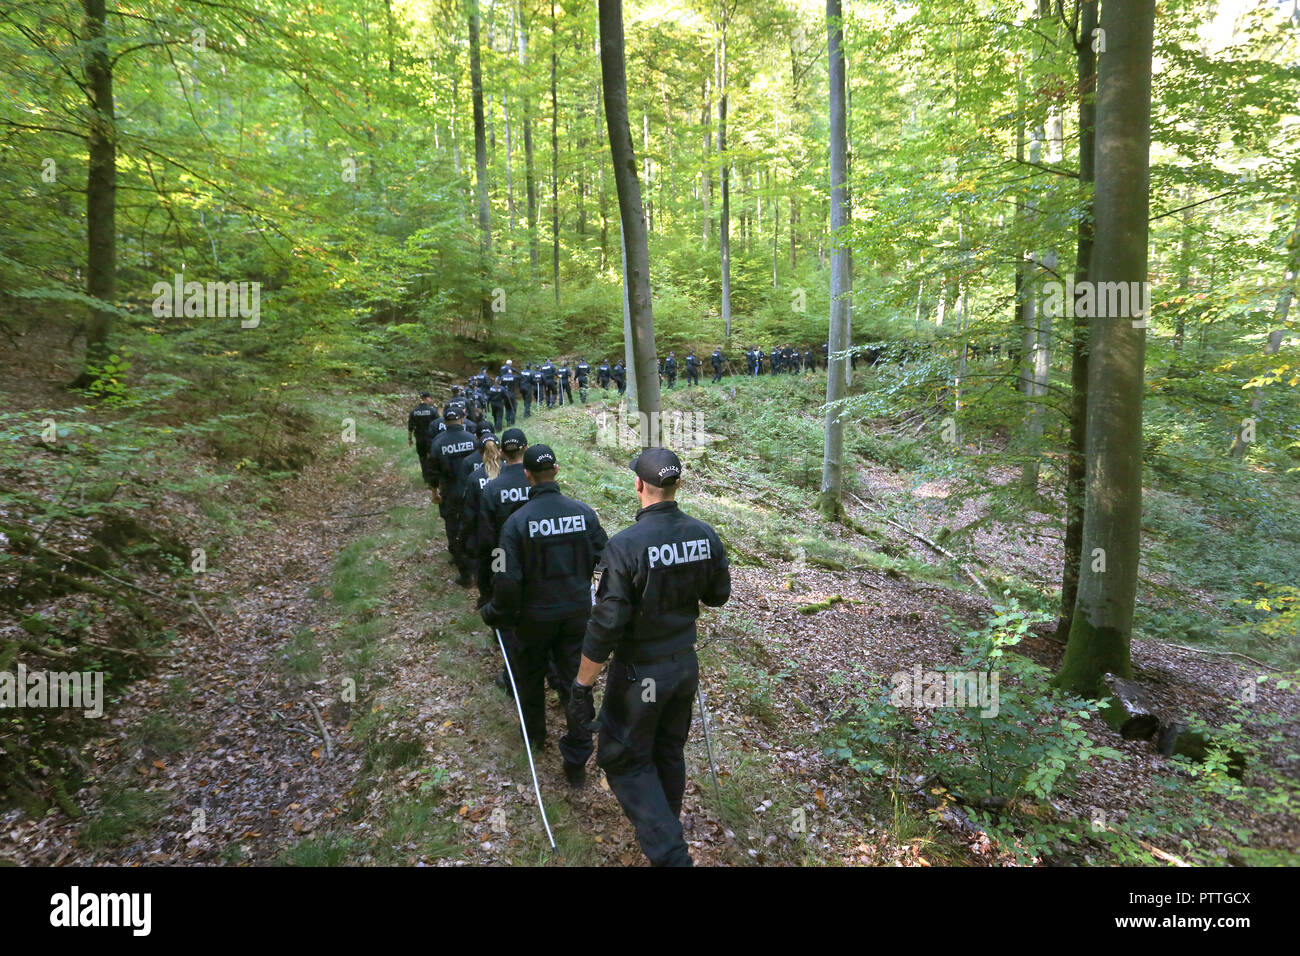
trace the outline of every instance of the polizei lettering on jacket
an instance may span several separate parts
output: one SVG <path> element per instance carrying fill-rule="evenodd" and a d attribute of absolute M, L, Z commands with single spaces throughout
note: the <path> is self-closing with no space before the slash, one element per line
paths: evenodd
<path fill-rule="evenodd" d="M 502 488 L 500 491 L 500 503 L 513 502 L 524 502 L 529 500 L 529 488 Z"/>
<path fill-rule="evenodd" d="M 648 547 L 649 568 L 709 560 L 711 556 L 709 539 L 705 538 Z"/>
<path fill-rule="evenodd" d="M 468 441 L 449 446 L 444 446 L 443 451 L 444 454 L 458 454 L 472 451 L 474 448 L 474 441 Z"/>
<path fill-rule="evenodd" d="M 546 536 L 582 532 L 586 531 L 585 515 L 580 514 L 547 518 L 528 521 L 529 537 Z"/>

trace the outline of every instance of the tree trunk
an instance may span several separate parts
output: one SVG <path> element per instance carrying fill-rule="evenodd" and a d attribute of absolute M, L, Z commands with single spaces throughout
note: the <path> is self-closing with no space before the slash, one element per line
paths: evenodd
<path fill-rule="evenodd" d="M 702 248 L 707 250 L 710 233 L 710 201 L 712 193 L 712 178 L 709 169 L 713 146 L 711 124 L 711 107 L 709 95 L 709 80 L 706 75 L 702 80 L 701 125 L 703 132 L 703 157 L 701 175 L 700 195 L 702 214 Z"/>
<path fill-rule="evenodd" d="M 116 248 L 116 133 L 112 67 L 106 35 L 106 0 L 83 0 L 86 90 L 90 115 L 88 142 L 87 208 L 88 246 L 86 295 L 110 304 L 115 296 Z M 108 353 L 108 340 L 112 323 L 112 313 L 104 308 L 92 307 L 86 331 L 87 342 L 83 370 L 73 384 L 84 388 L 94 382 Z"/>
<path fill-rule="evenodd" d="M 724 5 L 719 46 L 718 70 L 719 116 L 718 142 L 720 165 L 720 199 L 721 203 L 720 218 L 721 307 L 725 337 L 729 339 L 731 331 L 731 280 L 730 257 L 730 171 L 726 145 L 728 97 L 727 92 L 726 34 L 727 28 L 726 10 Z"/>
<path fill-rule="evenodd" d="M 1142 492 L 1142 424 L 1146 315 L 1131 303 L 1126 315 L 1095 317 L 1091 320 L 1086 458 L 1086 495 L 1080 580 L 1069 640 L 1056 682 L 1071 692 L 1095 696 L 1104 693 L 1103 675 L 1131 676 L 1130 644 L 1140 555 Z M 1096 243 L 1090 278 L 1094 282 L 1134 283 L 1129 288 L 1144 288 L 1147 276 L 1152 55 L 1155 0 L 1109 1 L 1101 17 L 1107 45 L 1100 64 L 1097 115 Z"/>
<path fill-rule="evenodd" d="M 485 131 L 485 118 L 479 44 L 479 13 L 478 0 L 468 0 L 468 11 L 471 79 L 475 144 L 476 187 L 478 207 L 478 220 L 480 235 L 480 276 L 482 283 L 481 318 L 486 323 L 491 321 L 491 296 L 488 290 L 488 269 L 491 245 L 490 212 L 487 181 L 487 147 Z"/>
<path fill-rule="evenodd" d="M 560 255 L 558 189 L 558 108 L 557 85 L 558 42 L 555 0 L 551 0 L 550 8 L 551 20 L 551 76 L 552 142 L 552 210 L 553 259 L 552 279 L 556 306 L 560 305 Z"/>
<path fill-rule="evenodd" d="M 626 257 L 625 277 L 632 348 L 637 385 L 637 408 L 641 421 L 640 440 L 643 447 L 661 445 L 660 412 L 661 408 L 650 284 L 647 229 L 628 117 L 621 0 L 599 0 L 599 27 L 601 42 L 601 66 L 606 118 L 619 205 Z"/>
<path fill-rule="evenodd" d="M 844 395 L 848 359 L 838 354 L 846 349 L 849 300 L 849 253 L 844 232 L 849 213 L 845 178 L 847 173 L 847 124 L 845 90 L 846 81 L 842 39 L 841 0 L 827 0 L 826 9 L 828 40 L 830 175 L 830 229 L 832 241 L 836 244 L 832 259 L 830 282 L 830 310 L 828 343 L 829 361 L 827 379 L 823 470 L 819 507 L 824 517 L 835 521 L 843 516 L 842 495 L 843 475 L 841 410 L 834 406 Z"/>
<path fill-rule="evenodd" d="M 532 279 L 536 284 L 539 266 L 538 208 L 533 139 L 533 127 L 530 90 L 527 80 L 527 24 L 522 2 L 519 8 L 519 57 L 524 77 L 521 83 L 521 93 L 523 101 L 523 116 L 527 205 L 530 267 Z"/>
<path fill-rule="evenodd" d="M 1077 595 L 1083 535 L 1083 506 L 1085 494 L 1085 463 L 1088 386 L 1088 319 L 1074 309 L 1071 329 L 1071 389 L 1070 428 L 1064 493 L 1066 512 L 1060 618 L 1056 637 L 1062 641 L 1068 640 Z M 1095 133 L 1096 109 L 1093 97 L 1096 87 L 1096 53 L 1093 48 L 1093 30 L 1097 27 L 1098 0 L 1081 0 L 1080 31 L 1075 43 L 1078 81 L 1079 180 L 1083 200 L 1078 223 L 1075 286 L 1080 295 L 1089 279 L 1093 240 L 1093 200 L 1091 191 L 1095 176 Z"/>

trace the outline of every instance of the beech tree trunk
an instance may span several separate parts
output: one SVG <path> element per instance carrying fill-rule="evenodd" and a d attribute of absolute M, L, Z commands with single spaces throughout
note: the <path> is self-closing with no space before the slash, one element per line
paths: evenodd
<path fill-rule="evenodd" d="M 1066 512 L 1060 618 L 1057 629 L 1057 639 L 1068 641 L 1078 588 L 1083 531 L 1088 382 L 1088 342 L 1089 320 L 1075 308 L 1071 326 L 1071 392 L 1070 423 L 1064 495 Z M 1095 101 L 1097 56 L 1092 44 L 1098 17 L 1098 0 L 1081 0 L 1079 36 L 1075 40 L 1078 84 L 1079 168 L 1080 190 L 1084 197 L 1078 223 L 1075 286 L 1080 295 L 1089 279 L 1093 242 L 1093 199 L 1091 191 L 1095 178 L 1095 138 L 1096 110 Z"/>
<path fill-rule="evenodd" d="M 1130 646 L 1139 565 L 1142 499 L 1142 418 L 1147 317 L 1131 307 L 1126 315 L 1091 318 L 1086 447 L 1086 492 L 1080 577 L 1070 636 L 1056 682 L 1072 692 L 1092 696 L 1105 694 L 1103 675 L 1131 676 Z M 1106 37 L 1106 53 L 1100 60 L 1096 134 L 1096 236 L 1090 281 L 1144 284 L 1147 278 L 1152 51 L 1155 0 L 1108 0 L 1100 21 Z"/>
<path fill-rule="evenodd" d="M 107 304 L 115 297 L 116 262 L 116 132 L 112 66 L 106 38 L 106 0 L 83 0 L 86 91 L 90 116 L 88 143 L 87 208 L 88 245 L 86 294 Z M 107 357 L 113 315 L 108 309 L 92 307 L 86 329 L 87 344 L 82 372 L 73 384 L 79 387 L 89 386 L 98 376 L 97 371 Z"/>
<path fill-rule="evenodd" d="M 621 0 L 599 0 L 599 28 L 601 43 L 601 67 L 606 119 L 622 226 L 626 259 L 625 272 L 630 333 L 637 387 L 637 407 L 642 423 L 640 440 L 643 447 L 661 445 L 660 413 L 661 409 L 650 283 L 647 227 L 628 116 Z"/>
<path fill-rule="evenodd" d="M 842 517 L 842 450 L 843 440 L 840 410 L 834 406 L 844 396 L 848 359 L 838 354 L 847 348 L 849 277 L 849 254 L 843 229 L 848 220 L 849 211 L 846 185 L 847 163 L 847 123 L 845 89 L 845 64 L 842 46 L 842 20 L 840 0 L 827 0 L 826 9 L 828 45 L 830 159 L 830 233 L 835 246 L 832 258 L 830 281 L 830 310 L 828 343 L 829 361 L 827 379 L 823 471 L 819 507 L 825 518 L 836 520 Z"/>

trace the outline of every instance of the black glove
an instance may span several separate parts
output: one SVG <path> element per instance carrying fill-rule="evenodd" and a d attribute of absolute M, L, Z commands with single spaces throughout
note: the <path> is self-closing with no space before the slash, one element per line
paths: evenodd
<path fill-rule="evenodd" d="M 506 616 L 499 612 L 496 608 L 493 602 L 489 600 L 479 609 L 482 620 L 489 626 L 495 628 L 500 628 L 505 624 Z"/>
<path fill-rule="evenodd" d="M 594 688 L 590 686 L 583 686 L 575 680 L 570 690 L 569 697 L 566 707 L 566 714 L 570 723 L 576 725 L 590 733 L 596 733 L 599 729 L 599 725 L 595 720 L 595 713 L 593 693 Z"/>

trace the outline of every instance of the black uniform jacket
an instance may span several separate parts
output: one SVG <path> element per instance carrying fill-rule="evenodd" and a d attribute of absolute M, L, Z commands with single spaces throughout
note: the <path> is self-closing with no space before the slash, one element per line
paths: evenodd
<path fill-rule="evenodd" d="M 594 510 L 585 504 L 562 495 L 556 482 L 543 482 L 532 486 L 528 502 L 508 517 L 502 529 L 499 545 L 504 550 L 504 569 L 493 576 L 493 606 L 506 619 L 514 618 L 520 623 L 561 620 L 581 614 L 591 607 L 591 576 L 608 540 Z"/>
<path fill-rule="evenodd" d="M 682 512 L 674 501 L 660 501 L 637 512 L 636 523 L 610 539 L 595 573 L 595 599 L 584 640 L 583 655 L 596 662 L 604 662 L 612 652 L 628 663 L 652 661 L 691 648 L 696 640 L 696 624 L 700 601 L 715 608 L 727 602 L 731 591 L 729 563 L 720 538 L 711 526 Z"/>

